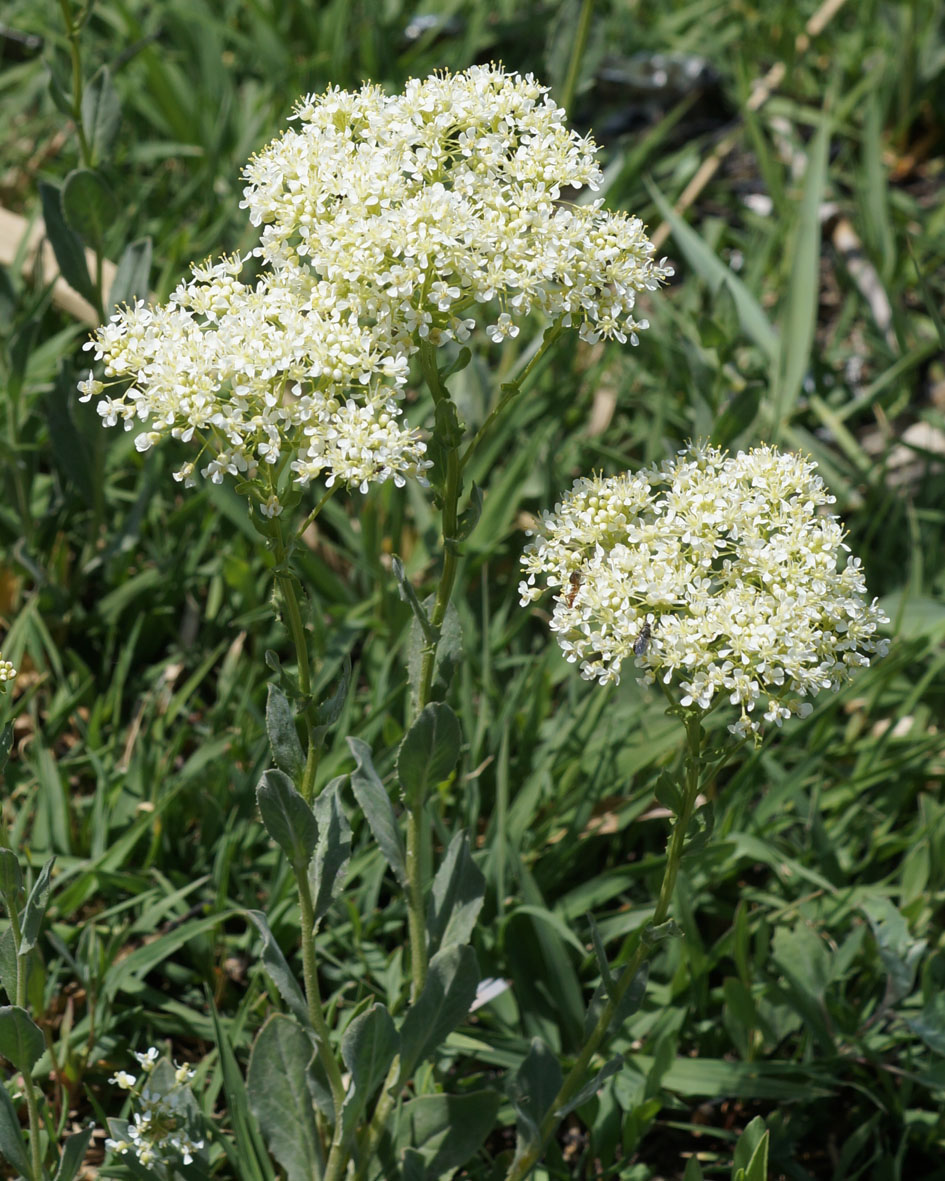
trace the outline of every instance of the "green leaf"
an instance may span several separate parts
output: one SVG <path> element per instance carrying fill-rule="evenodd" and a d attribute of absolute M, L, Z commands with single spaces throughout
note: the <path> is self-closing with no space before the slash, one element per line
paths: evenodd
<path fill-rule="evenodd" d="M 305 763 L 305 755 L 296 730 L 294 716 L 287 697 L 277 685 L 269 683 L 266 710 L 266 729 L 274 762 L 279 769 L 287 774 L 294 783 L 300 782 Z"/>
<path fill-rule="evenodd" d="M 22 888 L 22 874 L 17 856 L 9 849 L 0 847 L 0 895 L 3 899 L 9 915 L 14 912 L 18 912 L 18 902 L 19 894 Z"/>
<path fill-rule="evenodd" d="M 208 998 L 222 1073 L 227 1115 L 232 1131 L 232 1137 L 220 1137 L 221 1142 L 236 1176 L 242 1181 L 274 1181 L 274 1172 L 257 1122 L 250 1109 L 248 1092 L 231 1044 L 212 998 Z"/>
<path fill-rule="evenodd" d="M 51 857 L 44 865 L 34 884 L 27 901 L 22 921 L 22 932 L 17 954 L 21 957 L 34 947 L 39 935 L 40 928 L 48 903 L 50 887 L 50 875 L 56 859 Z"/>
<path fill-rule="evenodd" d="M 402 1111 L 400 1141 L 420 1151 L 426 1163 L 425 1178 L 438 1178 L 470 1161 L 495 1126 L 501 1099 L 498 1091 L 480 1090 L 459 1095 L 443 1094 L 424 1095 L 405 1104 Z"/>
<path fill-rule="evenodd" d="M 135 240 L 127 245 L 121 255 L 109 293 L 109 302 L 114 307 L 133 303 L 139 299 L 147 299 L 149 292 L 149 284 L 152 254 L 152 244 L 150 236 Z"/>
<path fill-rule="evenodd" d="M 352 789 L 378 845 L 400 885 L 407 889 L 407 879 L 405 853 L 402 840 L 390 798 L 373 765 L 370 747 L 359 738 L 349 737 L 347 741 L 358 766 L 351 774 Z"/>
<path fill-rule="evenodd" d="M 747 1126 L 742 1133 L 736 1145 L 733 1160 L 732 1181 L 767 1181 L 769 1135 L 763 1117 L 757 1116 Z"/>
<path fill-rule="evenodd" d="M 89 1125 L 88 1127 L 67 1137 L 63 1145 L 58 1167 L 54 1177 L 54 1181 L 73 1181 L 82 1165 L 95 1125 Z"/>
<path fill-rule="evenodd" d="M 86 242 L 98 249 L 102 247 L 106 230 L 112 224 L 117 213 L 115 198 L 103 178 L 98 173 L 86 168 L 78 168 L 67 174 L 63 185 L 61 197 L 63 215 L 68 226 Z"/>
<path fill-rule="evenodd" d="M 473 482 L 470 494 L 469 506 L 464 510 L 459 519 L 456 532 L 456 541 L 463 541 L 471 535 L 479 521 L 482 513 L 483 503 L 483 497 L 482 490 Z"/>
<path fill-rule="evenodd" d="M 311 1091 L 308 1080 L 314 1049 L 308 1034 L 292 1017 L 276 1013 L 264 1024 L 253 1046 L 247 1074 L 247 1088 L 250 1106 L 259 1124 L 272 1155 L 286 1171 L 287 1181 L 309 1181 L 322 1175 L 324 1167 Z"/>
<path fill-rule="evenodd" d="M 439 1045 L 466 1017 L 475 998 L 479 980 L 478 961 L 471 947 L 455 945 L 436 954 L 430 960 L 426 981 L 419 997 L 406 1014 L 401 1029 L 401 1082 L 407 1082 L 420 1062 L 432 1057 Z"/>
<path fill-rule="evenodd" d="M 606 953 L 599 929 L 592 915 L 588 913 L 587 918 L 590 926 L 592 942 L 599 970 L 601 974 L 601 981 L 608 997 L 613 997 L 614 981 L 607 958 Z"/>
<path fill-rule="evenodd" d="M 264 772 L 257 788 L 257 801 L 262 819 L 268 833 L 284 852 L 295 869 L 300 872 L 306 868 L 313 854 L 317 839 L 317 825 L 312 810 L 296 789 L 287 775 L 277 769 Z"/>
<path fill-rule="evenodd" d="M 63 215 L 61 192 L 57 187 L 44 181 L 39 181 L 39 189 L 46 234 L 51 245 L 62 276 L 68 284 L 89 301 L 95 303 L 95 291 L 88 271 L 84 248 L 80 239 L 68 226 Z"/>
<path fill-rule="evenodd" d="M 341 804 L 340 789 L 347 777 L 340 776 L 330 782 L 317 797 L 313 806 L 318 828 L 318 838 L 314 857 L 309 867 L 309 879 L 312 887 L 315 923 L 316 927 L 327 912 L 344 883 L 351 850 L 351 828 Z"/>
<path fill-rule="evenodd" d="M 936 992 L 928 1001 L 917 1018 L 906 1018 L 906 1024 L 934 1052 L 945 1055 L 945 995 Z"/>
<path fill-rule="evenodd" d="M 820 209 L 825 183 L 832 121 L 825 115 L 809 148 L 803 196 L 791 254 L 792 264 L 779 341 L 774 394 L 774 421 L 776 429 L 790 421 L 809 368 L 819 306 L 821 239 Z"/>
<path fill-rule="evenodd" d="M 427 928 L 431 953 L 453 945 L 468 943 L 483 903 L 485 891 L 485 878 L 471 857 L 467 835 L 463 830 L 454 836 L 438 869 L 433 883 L 428 907 Z"/>
<path fill-rule="evenodd" d="M 562 1119 L 571 1111 L 576 1109 L 596 1095 L 606 1081 L 620 1070 L 624 1064 L 623 1055 L 618 1054 L 604 1065 L 591 1080 L 584 1084 L 570 1100 L 555 1111 L 556 1118 Z"/>
<path fill-rule="evenodd" d="M 81 119 L 92 163 L 96 164 L 107 158 L 117 136 L 121 121 L 121 105 L 107 66 L 102 66 L 85 86 L 81 104 Z"/>
<path fill-rule="evenodd" d="M 557 1057 L 541 1039 L 534 1037 L 528 1054 L 512 1077 L 509 1087 L 509 1095 L 517 1114 L 517 1139 L 516 1158 L 535 1148 L 539 1141 L 539 1126 L 552 1105 L 562 1085 L 562 1073 Z"/>
<path fill-rule="evenodd" d="M 0 1080 L 0 1153 L 21 1177 L 28 1178 L 32 1176 L 32 1172 L 24 1135 L 15 1108 L 5 1085 Z"/>
<path fill-rule="evenodd" d="M 430 643 L 435 642 L 435 634 L 430 623 L 428 613 L 419 600 L 402 562 L 398 557 L 394 556 L 391 564 L 393 572 L 397 581 L 401 600 L 409 605 L 425 642 Z"/>
<path fill-rule="evenodd" d="M 353 1019 L 345 1031 L 341 1048 L 342 1058 L 350 1074 L 350 1082 L 342 1110 L 343 1124 L 346 1134 L 356 1125 L 369 1100 L 385 1077 L 399 1049 L 400 1039 L 386 1006 L 376 1003 Z"/>
<path fill-rule="evenodd" d="M 0 984 L 12 1002 L 16 997 L 16 984 L 18 968 L 18 964 L 12 927 L 8 924 L 0 934 Z M 29 960 L 24 960 L 22 965 L 23 971 L 27 970 Z"/>
<path fill-rule="evenodd" d="M 704 1175 L 697 1157 L 693 1154 L 688 1160 L 685 1171 L 683 1175 L 683 1181 L 704 1181 Z"/>
<path fill-rule="evenodd" d="M 42 1055 L 45 1047 L 42 1032 L 32 1020 L 26 1010 L 17 1005 L 0 1007 L 0 1054 L 11 1062 L 16 1069 L 24 1073 L 29 1073 Z"/>
<path fill-rule="evenodd" d="M 408 799 L 425 799 L 431 789 L 448 777 L 458 761 L 462 735 L 459 722 L 451 707 L 442 703 L 431 703 L 424 708 L 404 736 L 397 754 L 397 775 Z"/>
<path fill-rule="evenodd" d="M 335 690 L 318 704 L 316 712 L 316 731 L 320 738 L 331 726 L 336 723 L 341 714 L 347 696 L 352 670 L 350 655 L 345 655 L 340 679 Z"/>
<path fill-rule="evenodd" d="M 95 492 L 95 481 L 92 458 L 89 446 L 83 434 L 77 429 L 73 412 L 76 395 L 74 376 L 69 365 L 62 363 L 52 390 L 44 400 L 44 408 L 52 455 L 65 486 L 75 490 L 86 504 L 94 504 Z"/>
<path fill-rule="evenodd" d="M 263 939 L 262 960 L 264 968 L 293 1015 L 303 1026 L 307 1026 L 309 1021 L 307 1006 L 302 992 L 269 927 L 264 913 L 254 910 L 247 910 L 247 914 L 259 931 Z"/>
<path fill-rule="evenodd" d="M 748 431 L 757 417 L 760 405 L 762 389 L 761 385 L 749 385 L 731 398 L 722 413 L 716 418 L 711 431 L 712 442 L 721 449 L 728 448 L 736 438 Z"/>

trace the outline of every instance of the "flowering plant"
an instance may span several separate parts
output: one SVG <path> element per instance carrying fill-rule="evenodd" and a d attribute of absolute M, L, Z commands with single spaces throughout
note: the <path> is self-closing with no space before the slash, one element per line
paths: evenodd
<path fill-rule="evenodd" d="M 249 255 L 198 266 L 162 307 L 138 303 L 115 314 L 87 346 L 104 365 L 107 384 L 91 375 L 80 385 L 83 401 L 96 396 L 104 424 L 141 428 L 135 443 L 142 452 L 167 435 L 198 444 L 199 457 L 180 468 L 175 478 L 190 483 L 197 472 L 218 483 L 227 474 L 243 477 L 265 517 L 281 513 L 289 480 L 301 488 L 317 477 L 366 490 L 371 483 L 423 476 L 430 464 L 423 439 L 401 419 L 410 356 L 466 340 L 483 318 L 493 342 L 517 335 L 523 318 L 538 309 L 561 329 L 576 326 L 584 339 L 637 340 L 636 296 L 672 274 L 665 260 L 657 265 L 639 219 L 604 211 L 600 200 L 574 205 L 565 194 L 601 184 L 594 142 L 566 128 L 563 111 L 534 79 L 483 66 L 409 82 L 403 95 L 387 96 L 376 86 L 302 98 L 293 115 L 298 124 L 257 155 L 245 169 L 244 206 L 263 237 L 252 255 L 267 268 L 259 278 L 242 278 Z"/>
<path fill-rule="evenodd" d="M 646 682 L 674 686 L 680 705 L 707 711 L 724 698 L 741 710 L 738 720 L 729 727 L 736 735 L 759 734 L 764 724 L 811 712 L 810 698 L 823 689 L 837 689 L 874 654 L 883 656 L 888 644 L 875 633 L 888 619 L 876 603 L 867 601 L 860 561 L 848 556 L 840 521 L 821 510 L 834 502 L 811 461 L 766 445 L 732 457 L 710 446 L 689 448 L 658 468 L 578 481 L 551 513 L 545 513 L 522 561 L 528 576 L 519 589 L 525 605 L 542 594 L 536 578 L 557 589 L 551 626 L 569 662 L 581 661 L 581 675 L 605 683 L 619 680 L 624 661 L 632 659 Z"/>

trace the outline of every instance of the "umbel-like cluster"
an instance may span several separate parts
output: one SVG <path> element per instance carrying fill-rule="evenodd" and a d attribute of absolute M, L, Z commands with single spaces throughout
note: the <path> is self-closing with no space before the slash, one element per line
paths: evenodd
<path fill-rule="evenodd" d="M 624 661 L 632 660 L 646 682 L 671 686 L 680 705 L 708 710 L 724 698 L 741 709 L 739 719 L 730 729 L 737 734 L 759 733 L 765 723 L 811 712 L 810 698 L 823 689 L 837 689 L 874 654 L 883 655 L 887 645 L 875 633 L 888 620 L 875 601 L 868 602 L 859 560 L 849 555 L 840 521 L 822 510 L 834 502 L 810 460 L 765 446 L 731 456 L 712 447 L 692 447 L 656 469 L 579 480 L 552 513 L 545 513 L 522 559 L 528 578 L 519 586 L 523 605 L 541 597 L 538 579 L 556 591 L 551 626 L 569 662 L 580 661 L 584 678 L 618 682 Z"/>
<path fill-rule="evenodd" d="M 157 1048 L 151 1047 L 145 1052 L 134 1052 L 143 1073 L 138 1077 L 126 1071 L 119 1071 L 108 1080 L 132 1094 L 137 1106 L 130 1121 L 109 1120 L 111 1130 L 117 1134 L 117 1138 L 109 1137 L 105 1142 L 106 1149 L 121 1156 L 133 1155 L 146 1169 L 177 1164 L 190 1165 L 203 1147 L 203 1140 L 194 1140 L 189 1131 L 198 1110 L 189 1085 L 196 1073 L 185 1065 L 179 1066 L 160 1056 Z"/>
<path fill-rule="evenodd" d="M 534 310 L 579 332 L 585 340 L 635 338 L 647 322 L 634 318 L 636 293 L 656 287 L 672 270 L 655 260 L 639 219 L 604 211 L 600 200 L 575 205 L 576 190 L 597 188 L 601 180 L 594 142 L 567 129 L 563 112 L 532 77 L 506 73 L 497 66 L 476 66 L 463 73 L 410 81 L 402 94 L 388 96 L 372 85 L 353 93 L 335 89 L 299 101 L 291 128 L 248 163 L 243 205 L 261 232 L 262 277 L 244 280 L 244 257 L 199 266 L 160 308 L 140 302 L 115 314 L 87 346 L 104 365 L 106 383 L 91 376 L 80 385 L 84 401 L 96 396 L 104 423 L 140 431 L 135 442 L 142 452 L 167 435 L 197 444 L 200 456 L 176 474 L 190 482 L 196 471 L 218 483 L 226 474 L 262 476 L 261 509 L 271 516 L 281 511 L 274 482 L 287 461 L 299 486 L 318 478 L 365 489 L 371 482 L 420 476 L 429 465 L 418 431 L 403 425 L 401 403 L 410 357 L 422 345 L 463 341 L 481 324 L 494 342 L 517 335 L 522 319 Z"/>

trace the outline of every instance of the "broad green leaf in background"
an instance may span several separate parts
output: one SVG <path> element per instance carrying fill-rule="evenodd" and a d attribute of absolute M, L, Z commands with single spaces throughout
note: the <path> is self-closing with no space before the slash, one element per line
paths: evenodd
<path fill-rule="evenodd" d="M 533 1149 L 539 1140 L 539 1126 L 549 1110 L 562 1084 L 562 1072 L 556 1056 L 541 1039 L 534 1038 L 528 1053 L 509 1083 L 509 1094 L 517 1114 L 517 1146 L 516 1155 L 520 1156 Z"/>
<path fill-rule="evenodd" d="M 403 1108 L 400 1135 L 401 1144 L 409 1145 L 421 1154 L 426 1163 L 425 1178 L 437 1178 L 468 1163 L 494 1127 L 501 1100 L 499 1091 L 481 1090 L 458 1095 L 448 1094 L 423 1095 L 406 1103 Z"/>
<path fill-rule="evenodd" d="M 22 920 L 22 930 L 18 953 L 22 957 L 34 947 L 39 934 L 40 927 L 48 904 L 51 872 L 56 858 L 51 858 L 43 866 L 29 894 Z"/>
<path fill-rule="evenodd" d="M 0 1081 L 0 1153 L 13 1168 L 23 1177 L 31 1177 L 31 1169 L 27 1147 L 24 1140 L 24 1132 L 4 1082 Z"/>
<path fill-rule="evenodd" d="M 757 1116 L 747 1125 L 737 1142 L 733 1160 L 732 1181 L 767 1181 L 768 1173 L 768 1152 L 770 1135 L 761 1116 Z"/>
<path fill-rule="evenodd" d="M 121 104 L 107 66 L 102 66 L 85 85 L 81 106 L 82 125 L 90 153 L 90 162 L 95 165 L 108 158 L 121 125 Z"/>
<path fill-rule="evenodd" d="M 138 299 L 147 299 L 149 292 L 149 284 L 152 254 L 152 242 L 150 237 L 143 237 L 128 244 L 122 252 L 109 293 L 109 303 L 114 307 L 133 303 Z"/>
<path fill-rule="evenodd" d="M 113 223 L 117 209 L 113 193 L 101 175 L 91 169 L 79 168 L 69 173 L 65 179 L 62 191 L 62 209 L 65 220 L 69 227 L 91 246 L 98 250 L 102 249 L 106 232 Z"/>
<path fill-rule="evenodd" d="M 291 970 L 268 925 L 265 915 L 261 911 L 249 910 L 247 914 L 259 931 L 263 939 L 262 959 L 264 968 L 293 1015 L 303 1026 L 307 1026 L 309 1021 L 307 1007 L 303 993 Z"/>
<path fill-rule="evenodd" d="M 90 1125 L 86 1128 L 70 1135 L 64 1141 L 58 1167 L 54 1177 L 54 1181 L 73 1181 L 83 1164 L 86 1152 L 94 1130 L 94 1125 Z"/>
<path fill-rule="evenodd" d="M 94 290 L 87 266 L 83 244 L 79 237 L 67 224 L 63 212 L 61 190 L 51 183 L 40 181 L 39 188 L 46 233 L 63 277 L 67 283 L 88 300 L 94 301 Z"/>

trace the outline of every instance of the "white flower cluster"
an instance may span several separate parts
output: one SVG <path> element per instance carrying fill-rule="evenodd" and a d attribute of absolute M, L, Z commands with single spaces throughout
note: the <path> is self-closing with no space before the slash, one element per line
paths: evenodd
<path fill-rule="evenodd" d="M 192 1140 L 187 1128 L 197 1107 L 188 1085 L 195 1075 L 191 1069 L 160 1059 L 158 1050 L 152 1046 L 146 1053 L 134 1053 L 143 1072 L 140 1078 L 125 1071 L 118 1071 L 108 1080 L 123 1090 L 135 1092 L 139 1109 L 135 1111 L 131 1123 L 109 1120 L 113 1131 L 120 1130 L 119 1138 L 106 1138 L 105 1148 L 122 1156 L 132 1152 L 144 1167 L 179 1162 L 189 1166 L 203 1145 L 203 1140 Z"/>
<path fill-rule="evenodd" d="M 809 459 L 765 446 L 732 457 L 712 447 L 692 447 L 657 468 L 606 478 L 580 479 L 552 513 L 546 513 L 522 560 L 528 579 L 519 586 L 523 605 L 540 598 L 537 576 L 557 592 L 551 625 L 569 662 L 580 661 L 584 678 L 618 682 L 623 662 L 632 657 L 646 680 L 676 687 L 681 705 L 710 709 L 723 695 L 740 708 L 740 719 L 729 729 L 742 736 L 812 708 L 805 700 L 823 689 L 837 689 L 874 654 L 883 656 L 889 644 L 875 633 L 888 620 L 875 601 L 868 602 L 860 562 L 849 555 L 840 521 L 820 510 L 834 502 Z"/>
<path fill-rule="evenodd" d="M 17 671 L 12 662 L 3 658 L 0 652 L 0 692 L 7 681 L 13 680 L 17 676 Z"/>
<path fill-rule="evenodd" d="M 429 465 L 419 435 L 399 422 L 409 358 L 424 341 L 437 346 L 467 339 L 477 324 L 475 305 L 490 306 L 486 329 L 493 342 L 517 335 L 521 319 L 535 308 L 592 341 L 605 337 L 634 341 L 646 322 L 633 318 L 636 292 L 654 288 L 672 272 L 665 262 L 655 263 L 640 220 L 603 211 L 601 201 L 576 206 L 563 199 L 563 189 L 597 188 L 601 178 L 592 141 L 566 129 L 564 115 L 532 77 L 506 73 L 497 66 L 476 66 L 463 73 L 410 81 L 403 94 L 387 96 L 376 86 L 303 98 L 293 116 L 299 123 L 250 161 L 243 205 L 263 235 L 255 254 L 267 264 L 262 278 L 243 283 L 244 257 L 199 266 L 161 308 L 140 304 L 120 312 L 89 341 L 117 393 L 91 375 L 80 387 L 85 401 L 95 396 L 105 425 L 147 425 L 135 442 L 144 451 L 165 435 L 198 442 L 207 461 L 200 473 L 212 480 L 269 469 L 270 478 L 287 455 L 300 486 L 318 477 L 364 488 L 371 482 L 420 476 Z M 262 508 L 271 516 L 281 510 L 271 480 Z M 199 460 L 176 474 L 190 482 Z"/>

